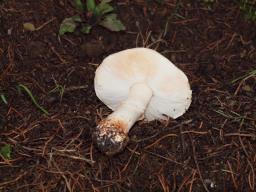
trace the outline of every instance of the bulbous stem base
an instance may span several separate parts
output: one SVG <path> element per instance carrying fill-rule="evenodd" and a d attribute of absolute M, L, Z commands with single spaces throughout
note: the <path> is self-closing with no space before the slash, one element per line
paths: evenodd
<path fill-rule="evenodd" d="M 96 128 L 93 133 L 92 136 L 93 141 L 99 150 L 105 154 L 110 156 L 118 153 L 122 151 L 126 146 L 129 140 L 128 134 L 124 132 L 123 131 L 119 126 L 118 122 L 113 122 L 111 123 L 107 120 L 103 120 Z"/>
<path fill-rule="evenodd" d="M 152 96 L 152 90 L 146 84 L 142 83 L 135 83 L 131 88 L 127 99 L 121 103 L 117 110 L 108 116 L 106 119 L 102 120 L 96 128 L 93 133 L 93 138 L 94 142 L 100 151 L 108 155 L 112 155 L 122 151 L 125 147 L 129 141 L 128 134 L 129 130 L 134 124 L 137 121 L 142 117 L 149 102 Z"/>

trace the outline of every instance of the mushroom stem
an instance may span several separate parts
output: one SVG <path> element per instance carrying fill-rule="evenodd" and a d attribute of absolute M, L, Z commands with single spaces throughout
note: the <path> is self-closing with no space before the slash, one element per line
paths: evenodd
<path fill-rule="evenodd" d="M 112 155 L 117 153 L 121 151 L 125 147 L 129 140 L 128 136 L 128 132 L 135 122 L 139 120 L 143 115 L 146 108 L 153 94 L 151 88 L 147 84 L 143 83 L 135 83 L 131 88 L 127 99 L 120 105 L 116 111 L 111 114 L 105 119 L 101 121 L 95 130 L 93 135 L 93 139 L 98 148 L 103 152 L 108 155 Z"/>
<path fill-rule="evenodd" d="M 152 96 L 152 91 L 150 87 L 147 84 L 143 83 L 135 83 L 130 89 L 130 91 L 127 99 L 119 106 L 117 110 L 108 116 L 107 119 L 115 121 L 121 121 L 124 125 L 123 129 L 124 133 L 128 133 L 130 129 L 134 124 L 138 120 L 143 117 L 144 112 Z"/>

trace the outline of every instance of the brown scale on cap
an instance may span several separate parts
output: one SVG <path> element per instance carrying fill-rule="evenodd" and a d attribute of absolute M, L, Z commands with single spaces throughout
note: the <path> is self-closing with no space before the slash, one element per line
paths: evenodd
<path fill-rule="evenodd" d="M 129 140 L 127 133 L 125 133 L 125 126 L 122 122 L 118 121 L 114 121 L 104 120 L 100 122 L 100 123 L 96 128 L 93 133 L 93 141 L 99 150 L 107 155 L 113 155 L 120 152 L 124 149 L 127 144 Z"/>

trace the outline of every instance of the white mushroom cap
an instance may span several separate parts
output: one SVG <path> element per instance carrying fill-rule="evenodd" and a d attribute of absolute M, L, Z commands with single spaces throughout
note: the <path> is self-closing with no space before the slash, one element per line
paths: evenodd
<path fill-rule="evenodd" d="M 148 121 L 159 119 L 165 120 L 169 117 L 174 118 L 174 119 L 184 114 L 189 107 L 191 103 L 192 92 L 186 75 L 171 62 L 161 54 L 153 50 L 146 48 L 134 48 L 118 52 L 106 57 L 96 71 L 94 83 L 96 95 L 101 101 L 114 111 L 116 111 L 123 107 L 124 104 L 128 99 L 135 111 L 140 108 L 139 112 L 129 120 L 125 121 L 127 125 L 123 132 L 127 133 L 133 124 L 138 120 L 144 117 Z M 143 99 L 134 104 L 131 98 L 131 90 L 132 86 L 140 84 L 142 85 L 135 87 L 132 96 L 136 91 L 138 98 L 146 97 L 146 102 L 142 102 Z M 123 115 L 113 115 L 120 120 L 125 119 L 129 110 L 123 110 Z M 114 118 L 111 114 L 107 119 Z"/>
<path fill-rule="evenodd" d="M 189 107 L 191 102 L 191 96 L 192 92 L 186 75 L 171 62 L 166 58 L 154 50 L 146 48 L 135 48 L 131 49 L 128 49 L 111 55 L 104 59 L 101 65 L 96 69 L 95 84 L 95 88 L 96 94 L 101 101 L 111 109 L 115 111 L 121 103 L 127 99 L 131 86 L 137 83 L 144 82 L 153 90 L 153 95 L 147 107 L 144 115 L 146 120 L 165 119 L 168 117 L 174 118 L 174 119 L 184 114 Z"/>

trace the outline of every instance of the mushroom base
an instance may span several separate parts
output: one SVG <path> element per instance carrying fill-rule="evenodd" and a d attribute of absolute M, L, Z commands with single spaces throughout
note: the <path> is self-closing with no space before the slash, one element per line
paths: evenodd
<path fill-rule="evenodd" d="M 94 143 L 100 151 L 110 156 L 118 153 L 122 151 L 126 146 L 129 140 L 128 134 L 124 132 L 119 123 L 115 122 L 116 123 L 111 123 L 107 120 L 103 120 L 96 128 L 92 134 L 92 138 Z"/>

